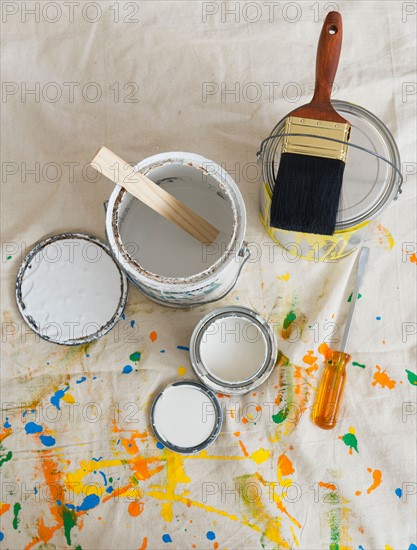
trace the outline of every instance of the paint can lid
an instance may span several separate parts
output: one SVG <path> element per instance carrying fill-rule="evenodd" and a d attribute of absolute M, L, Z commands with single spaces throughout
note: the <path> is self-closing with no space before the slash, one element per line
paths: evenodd
<path fill-rule="evenodd" d="M 169 385 L 161 391 L 154 401 L 151 412 L 151 423 L 154 434 L 162 445 L 175 452 L 182 454 L 192 454 L 197 453 L 211 445 L 219 435 L 222 423 L 222 412 L 219 401 L 212 391 L 200 384 L 190 380 L 184 380 Z"/>
<path fill-rule="evenodd" d="M 277 355 L 277 345 L 274 332 L 264 318 L 253 310 L 245 307 L 229 306 L 213 310 L 198 323 L 193 332 L 190 345 L 191 363 L 197 375 L 204 384 L 213 390 L 227 394 L 244 394 L 252 390 L 264 382 L 271 374 L 276 363 Z"/>
<path fill-rule="evenodd" d="M 122 314 L 126 303 L 128 290 L 127 278 L 114 261 L 108 246 L 95 237 L 79 233 L 64 233 L 49 238 L 39 243 L 28 254 L 19 269 L 16 284 L 16 298 L 18 307 L 23 318 L 33 331 L 45 340 L 62 345 L 78 345 L 98 339 L 112 329 Z"/>

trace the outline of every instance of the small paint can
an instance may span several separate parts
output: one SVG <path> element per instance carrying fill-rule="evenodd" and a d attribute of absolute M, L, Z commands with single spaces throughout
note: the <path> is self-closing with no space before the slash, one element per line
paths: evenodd
<path fill-rule="evenodd" d="M 226 394 L 245 394 L 262 384 L 271 374 L 276 363 L 277 355 L 277 344 L 274 332 L 263 317 L 251 309 L 243 307 L 225 306 L 214 310 L 204 317 L 196 326 L 191 337 L 190 350 L 191 363 L 195 372 L 201 381 L 212 390 Z"/>
<path fill-rule="evenodd" d="M 350 122 L 352 127 L 337 219 L 335 233 L 331 236 L 326 236 L 282 230 L 270 226 L 270 206 L 280 159 L 282 135 L 285 125 L 285 117 L 276 125 L 269 138 L 263 141 L 258 156 L 262 171 L 263 179 L 260 194 L 260 211 L 261 219 L 271 238 L 291 255 L 315 261 L 337 260 L 347 256 L 364 243 L 376 225 L 379 217 L 392 200 L 396 200 L 401 192 L 402 178 L 399 167 L 401 166 L 398 148 L 394 139 L 387 127 L 374 114 L 363 108 L 347 102 L 338 100 L 332 102 L 335 109 Z"/>
<path fill-rule="evenodd" d="M 113 328 L 122 314 L 127 300 L 128 290 L 127 278 L 114 261 L 108 246 L 95 237 L 79 233 L 64 233 L 49 238 L 41 242 L 27 255 L 18 272 L 16 283 L 16 299 L 19 310 L 23 318 L 33 331 L 47 341 L 64 345 L 76 345 L 88 343 L 101 337 Z"/>
<path fill-rule="evenodd" d="M 246 211 L 242 196 L 235 182 L 220 166 L 201 156 L 180 151 L 155 155 L 140 162 L 134 167 L 195 211 L 220 230 L 219 237 L 211 245 L 204 245 L 164 218 L 158 215 L 119 186 L 116 186 L 108 202 L 106 216 L 106 230 L 109 243 L 116 260 L 134 284 L 147 296 L 160 304 L 176 307 L 188 307 L 207 303 L 221 299 L 234 287 L 244 264 L 249 257 L 249 251 L 244 239 L 246 227 Z"/>
<path fill-rule="evenodd" d="M 175 452 L 182 454 L 194 454 L 199 452 L 211 445 L 219 435 L 221 429 L 223 417 L 219 401 L 212 391 L 200 384 L 190 380 L 185 380 L 168 385 L 156 398 L 151 409 L 151 424 L 155 436 L 162 445 Z"/>

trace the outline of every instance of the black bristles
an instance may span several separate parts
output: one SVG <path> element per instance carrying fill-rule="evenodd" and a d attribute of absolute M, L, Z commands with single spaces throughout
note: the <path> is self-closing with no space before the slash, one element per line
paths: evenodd
<path fill-rule="evenodd" d="M 275 183 L 271 208 L 271 226 L 287 230 L 325 235 L 334 235 L 345 162 L 340 160 L 292 153 L 284 153 L 281 157 L 278 172 Z"/>

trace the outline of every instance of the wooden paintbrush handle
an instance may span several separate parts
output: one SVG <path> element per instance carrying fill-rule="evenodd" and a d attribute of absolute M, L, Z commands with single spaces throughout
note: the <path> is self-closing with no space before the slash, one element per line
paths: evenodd
<path fill-rule="evenodd" d="M 342 18 L 339 12 L 332 11 L 327 16 L 323 25 L 318 45 L 316 60 L 316 78 L 314 95 L 311 103 L 321 104 L 325 103 L 330 105 L 331 92 L 338 66 L 342 44 L 343 32 Z"/>
<path fill-rule="evenodd" d="M 220 232 L 191 209 L 144 175 L 139 172 L 106 147 L 102 147 L 95 156 L 91 163 L 94 168 L 115 183 L 120 185 L 135 197 L 158 213 L 178 226 L 201 242 L 207 244 L 212 243 Z"/>

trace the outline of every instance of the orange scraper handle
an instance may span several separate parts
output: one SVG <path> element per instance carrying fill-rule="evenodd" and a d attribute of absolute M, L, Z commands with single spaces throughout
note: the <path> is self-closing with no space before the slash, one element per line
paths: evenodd
<path fill-rule="evenodd" d="M 336 427 L 346 379 L 346 367 L 351 357 L 350 355 L 342 352 L 332 351 L 329 357 L 320 382 L 317 399 L 313 411 L 313 420 L 321 429 L 331 429 Z"/>

